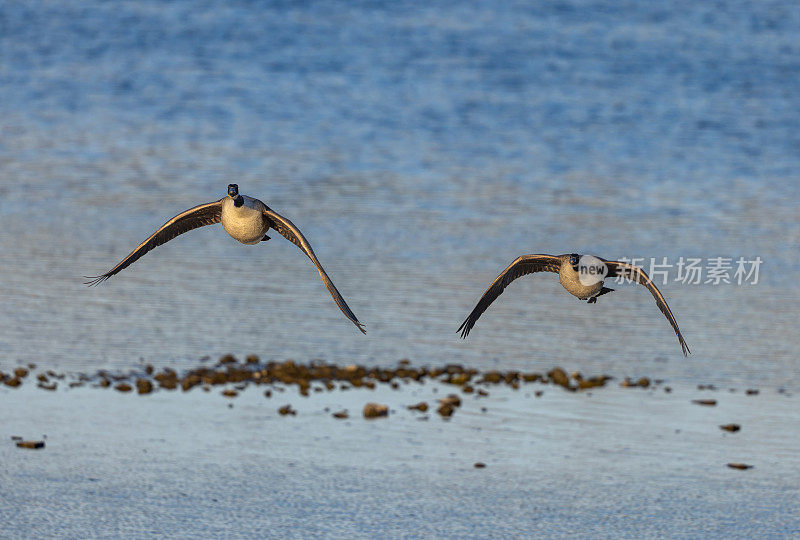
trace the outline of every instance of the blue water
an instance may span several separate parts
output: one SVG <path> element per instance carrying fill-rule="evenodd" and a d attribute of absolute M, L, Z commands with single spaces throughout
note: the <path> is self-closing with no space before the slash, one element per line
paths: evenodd
<path fill-rule="evenodd" d="M 795 253 L 800 241 L 800 39 L 800 12 L 792 2 L 740 3 L 559 2 L 536 6 L 520 3 L 446 2 L 421 7 L 404 2 L 221 3 L 171 2 L 10 2 L 0 7 L 0 260 L 3 309 L 0 343 L 4 365 L 44 359 L 61 368 L 127 367 L 138 361 L 192 363 L 201 356 L 231 351 L 265 356 L 389 362 L 402 358 L 549 367 L 553 358 L 598 370 L 633 371 L 630 363 L 674 377 L 798 385 L 796 316 L 800 282 Z M 580 306 L 546 275 L 517 282 L 484 316 L 466 344 L 454 332 L 488 283 L 518 254 L 575 251 L 614 257 L 763 257 L 758 286 L 666 285 L 662 287 L 695 354 L 688 364 L 680 359 L 677 343 L 646 291 L 629 286 L 595 306 Z M 349 304 L 371 332 L 365 338 L 353 330 L 330 301 L 309 262 L 283 239 L 246 249 L 212 228 L 178 238 L 97 289 L 84 290 L 79 276 L 104 272 L 175 212 L 222 196 L 231 181 L 299 224 Z M 675 359 L 667 368 L 654 360 Z"/>
<path fill-rule="evenodd" d="M 739 3 L 562 2 L 533 6 L 526 3 L 450 2 L 432 4 L 357 2 L 265 3 L 181 2 L 10 2 L 0 7 L 0 290 L 5 306 L 0 321 L 2 364 L 43 360 L 61 368 L 127 367 L 139 361 L 191 364 L 206 354 L 257 352 L 263 356 L 382 362 L 456 360 L 509 367 L 550 367 L 554 359 L 595 370 L 647 371 L 678 378 L 798 385 L 796 321 L 800 282 L 795 253 L 800 242 L 800 39 L 800 11 L 793 2 Z M 517 282 L 483 317 L 466 344 L 454 332 L 487 285 L 517 254 L 589 252 L 606 257 L 762 257 L 765 261 L 756 286 L 666 285 L 662 287 L 696 356 L 682 362 L 677 341 L 645 290 L 629 286 L 595 306 L 578 305 L 550 275 Z M 79 276 L 103 273 L 173 214 L 223 195 L 230 181 L 298 223 L 369 334 L 365 339 L 340 316 L 307 260 L 283 239 L 244 249 L 215 227 L 193 232 L 161 247 L 109 282 L 87 291 Z"/>
<path fill-rule="evenodd" d="M 800 11 L 795 1 L 715 1 L 406 2 L 18 1 L 0 2 L 0 371 L 25 363 L 66 371 L 127 370 L 141 363 L 193 368 L 204 355 L 257 353 L 264 359 L 393 365 L 403 357 L 418 365 L 460 362 L 482 369 L 546 370 L 556 365 L 590 374 L 663 378 L 674 394 L 612 390 L 602 398 L 548 392 L 541 401 L 508 390 L 489 399 L 488 417 L 471 401 L 450 423 L 424 424 L 400 413 L 383 424 L 334 425 L 321 406 L 350 407 L 355 417 L 366 399 L 382 400 L 401 412 L 417 394 L 356 393 L 308 401 L 293 425 L 275 417 L 276 404 L 250 392 L 241 416 L 207 394 L 156 394 L 151 402 L 88 389 L 58 393 L 0 388 L 0 402 L 14 420 L 0 436 L 50 434 L 46 453 L 25 454 L 4 445 L 0 511 L 13 534 L 84 535 L 87 507 L 109 516 L 97 534 L 164 534 L 173 522 L 201 536 L 267 531 L 280 536 L 514 535 L 524 531 L 551 536 L 789 536 L 797 533 L 795 442 L 800 436 L 792 392 L 800 391 L 800 266 Z M 762 258 L 758 284 L 660 284 L 694 355 L 684 360 L 675 336 L 644 288 L 628 284 L 591 306 L 577 302 L 548 274 L 516 281 L 486 312 L 465 342 L 455 332 L 493 278 L 519 254 L 576 252 L 615 257 Z M 102 285 L 88 290 L 80 276 L 102 274 L 178 211 L 222 197 L 230 181 L 292 220 L 308 238 L 337 287 L 369 332 L 364 337 L 340 314 L 306 257 L 277 234 L 266 245 L 242 246 L 212 226 L 176 238 Z M 698 382 L 719 385 L 719 408 L 691 406 Z M 723 438 L 716 424 L 742 421 L 743 433 Z M 757 466 L 743 475 L 723 463 L 742 460 Z M 471 463 L 482 458 L 490 463 L 474 484 Z M 195 476 L 191 463 L 206 463 L 214 477 Z M 745 387 L 761 387 L 763 400 L 744 397 Z M 243 462 L 260 474 L 255 483 L 242 470 Z"/>

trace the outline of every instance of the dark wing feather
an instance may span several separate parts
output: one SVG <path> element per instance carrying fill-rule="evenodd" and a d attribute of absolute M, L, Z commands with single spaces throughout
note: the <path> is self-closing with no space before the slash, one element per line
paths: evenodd
<path fill-rule="evenodd" d="M 622 277 L 634 280 L 648 288 L 655 300 L 657 305 L 660 310 L 668 320 L 675 332 L 679 340 L 684 356 L 687 356 L 691 352 L 680 331 L 677 323 L 665 299 L 659 290 L 649 277 L 644 270 L 634 265 L 618 261 L 610 261 L 604 260 L 609 270 L 606 279 L 614 277 Z"/>
<path fill-rule="evenodd" d="M 269 221 L 271 227 L 302 250 L 315 265 L 320 276 L 332 297 L 340 309 L 358 328 L 362 333 L 366 334 L 366 331 L 356 317 L 330 279 L 314 253 L 310 245 L 299 229 L 289 220 L 270 209 L 265 207 L 264 214 Z"/>
<path fill-rule="evenodd" d="M 503 291 L 511 282 L 520 277 L 535 272 L 553 272 L 558 273 L 561 263 L 561 257 L 543 254 L 521 255 L 503 271 L 486 290 L 470 314 L 456 331 L 461 333 L 461 338 L 466 338 L 480 316 Z"/>
<path fill-rule="evenodd" d="M 109 271 L 99 276 L 87 277 L 90 281 L 85 283 L 90 286 L 98 284 L 123 270 L 154 248 L 163 244 L 181 234 L 200 227 L 221 222 L 221 211 L 224 198 L 217 201 L 197 206 L 181 213 L 169 220 L 154 233 L 133 250 L 129 255 Z"/>

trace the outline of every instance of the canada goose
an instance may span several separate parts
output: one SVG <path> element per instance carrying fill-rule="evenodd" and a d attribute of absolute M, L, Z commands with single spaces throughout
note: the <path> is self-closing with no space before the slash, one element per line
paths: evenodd
<path fill-rule="evenodd" d="M 298 228 L 289 220 L 273 211 L 260 200 L 239 194 L 237 184 L 229 184 L 228 195 L 217 201 L 200 205 L 185 211 L 170 219 L 113 268 L 100 276 L 90 277 L 86 284 L 90 286 L 99 284 L 131 265 L 149 251 L 188 231 L 204 226 L 222 222 L 223 229 L 232 237 L 243 244 L 256 244 L 270 239 L 266 234 L 270 227 L 299 247 L 314 263 L 320 276 L 334 300 L 343 313 L 365 334 L 365 330 L 332 282 L 321 265 L 309 243 Z"/>
<path fill-rule="evenodd" d="M 466 338 L 480 316 L 513 280 L 528 274 L 538 272 L 551 272 L 558 273 L 560 282 L 567 291 L 578 298 L 589 303 L 596 303 L 598 297 L 614 290 L 603 286 L 604 278 L 623 277 L 635 280 L 648 288 L 655 299 L 660 310 L 669 321 L 677 336 L 685 356 L 690 352 L 675 319 L 662 294 L 646 273 L 640 267 L 620 261 L 610 261 L 597 257 L 574 254 L 565 254 L 556 256 L 545 254 L 532 254 L 518 257 L 496 278 L 484 293 L 473 310 L 459 328 L 462 338 Z M 582 257 L 587 257 L 589 269 L 593 263 L 595 269 L 591 274 L 579 274 L 579 265 L 583 266 Z"/>

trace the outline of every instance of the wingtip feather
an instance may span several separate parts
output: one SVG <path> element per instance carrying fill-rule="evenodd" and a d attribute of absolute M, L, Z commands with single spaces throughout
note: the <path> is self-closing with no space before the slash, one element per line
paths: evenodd
<path fill-rule="evenodd" d="M 84 282 L 84 285 L 91 287 L 99 284 L 107 280 L 110 276 L 104 274 L 99 276 L 83 276 L 84 279 L 89 280 Z"/>

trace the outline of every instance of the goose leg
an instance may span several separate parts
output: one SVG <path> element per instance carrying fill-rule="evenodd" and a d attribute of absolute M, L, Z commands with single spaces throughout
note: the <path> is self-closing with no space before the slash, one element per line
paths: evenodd
<path fill-rule="evenodd" d="M 602 287 L 600 291 L 596 295 L 592 297 L 587 300 L 587 303 L 591 304 L 597 302 L 597 298 L 602 295 L 613 291 L 615 290 L 610 288 L 604 287 Z"/>

